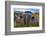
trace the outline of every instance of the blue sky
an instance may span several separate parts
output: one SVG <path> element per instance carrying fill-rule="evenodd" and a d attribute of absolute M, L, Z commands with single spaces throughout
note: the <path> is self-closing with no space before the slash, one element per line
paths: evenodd
<path fill-rule="evenodd" d="M 37 8 L 16 8 L 13 10 L 18 11 L 22 11 L 20 12 L 24 11 L 22 12 L 27 11 L 31 11 L 32 13 L 39 12 L 39 9 Z"/>

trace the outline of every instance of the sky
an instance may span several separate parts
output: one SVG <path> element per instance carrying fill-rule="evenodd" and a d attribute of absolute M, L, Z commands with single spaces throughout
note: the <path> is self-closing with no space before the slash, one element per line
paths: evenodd
<path fill-rule="evenodd" d="M 18 11 L 22 12 L 23 10 L 23 12 L 27 11 L 31 11 L 32 13 L 39 12 L 39 9 L 37 8 L 15 8 L 14 11 Z"/>

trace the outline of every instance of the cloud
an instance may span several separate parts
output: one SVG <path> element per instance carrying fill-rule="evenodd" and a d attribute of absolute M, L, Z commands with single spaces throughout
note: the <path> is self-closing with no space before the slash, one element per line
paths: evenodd
<path fill-rule="evenodd" d="M 19 11 L 23 12 L 27 11 L 31 11 L 32 13 L 39 12 L 39 9 L 37 8 L 15 8 L 14 11 Z"/>

